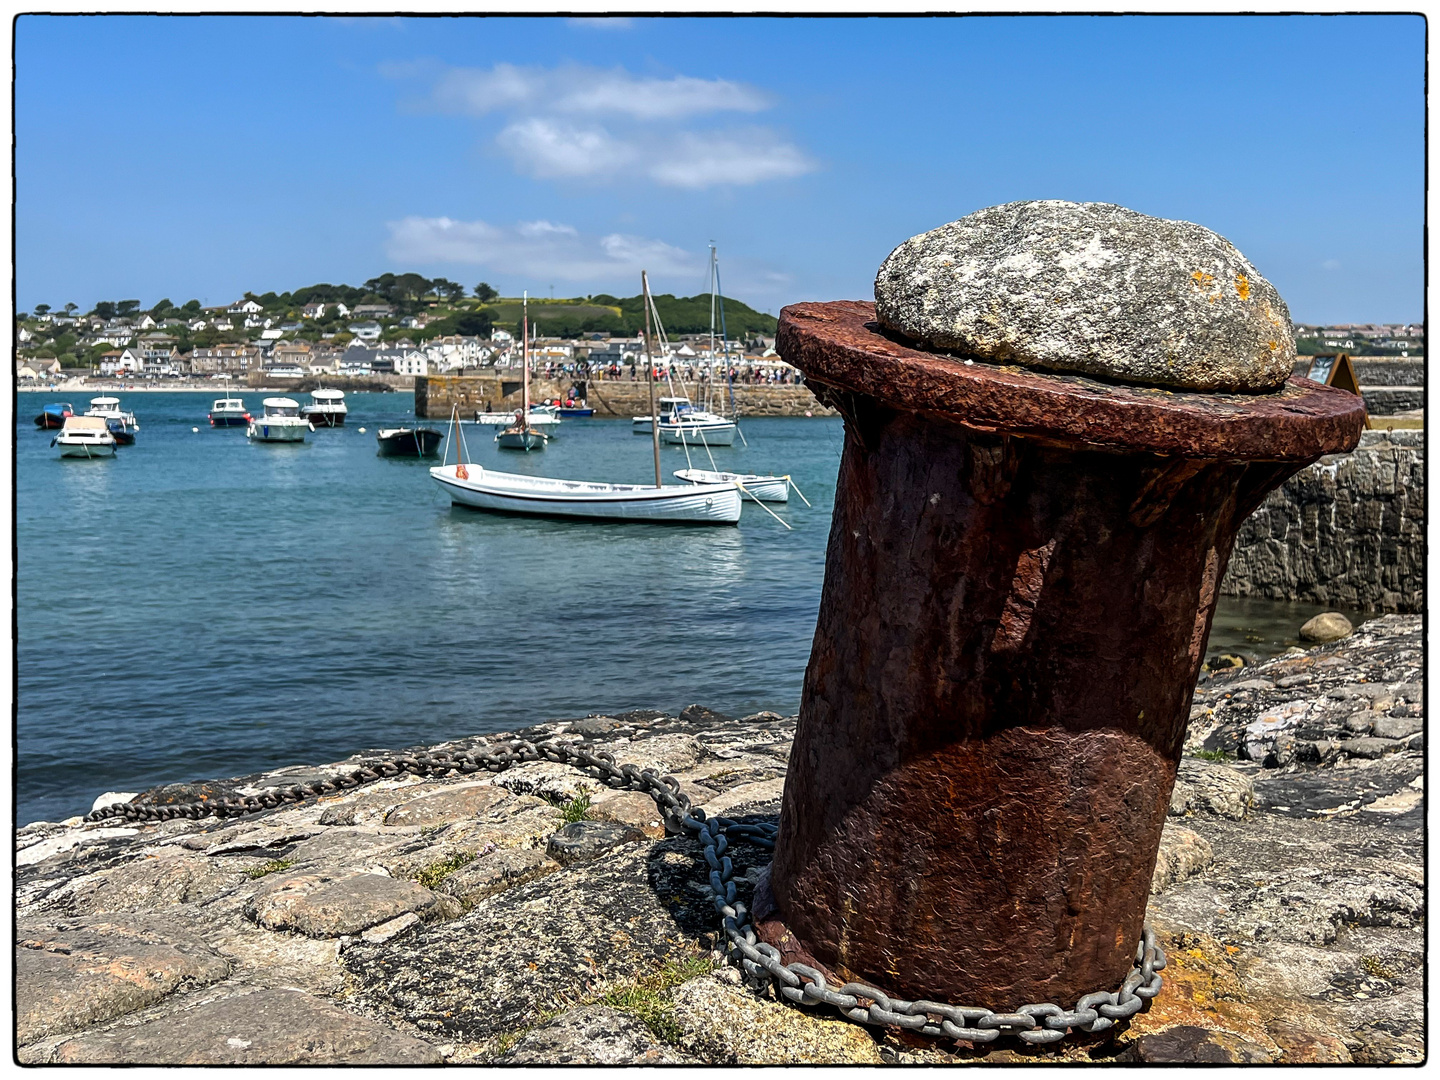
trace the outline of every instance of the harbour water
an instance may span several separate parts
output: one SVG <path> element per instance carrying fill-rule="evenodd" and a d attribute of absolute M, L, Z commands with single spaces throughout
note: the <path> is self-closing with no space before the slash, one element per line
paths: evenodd
<path fill-rule="evenodd" d="M 412 419 L 410 394 L 350 394 L 347 427 L 319 430 L 300 445 L 249 444 L 243 428 L 211 430 L 205 418 L 214 393 L 119 394 L 142 422 L 137 444 L 104 461 L 63 461 L 31 419 L 48 397 L 22 394 L 16 424 L 19 669 L 17 821 L 56 820 L 83 812 L 106 790 L 138 791 L 158 783 L 237 775 L 292 763 L 334 761 L 366 748 L 398 748 L 598 711 L 706 705 L 737 716 L 763 709 L 794 713 L 814 629 L 843 428 L 833 419 L 757 419 L 741 425 L 751 445 L 714 451 L 721 469 L 789 472 L 812 503 L 776 507 L 794 532 L 748 504 L 738 528 L 579 523 L 496 516 L 450 507 L 420 462 L 377 457 L 375 430 Z M 639 483 L 653 479 L 650 440 L 631 435 L 629 420 L 566 420 L 547 450 L 527 456 L 496 449 L 491 428 L 465 427 L 470 460 L 509 471 Z M 1269 655 L 1283 650 L 1315 606 L 1223 601 L 1209 650 Z M 687 463 L 682 448 L 664 447 L 664 478 Z M 253 414 L 263 395 L 243 394 Z"/>

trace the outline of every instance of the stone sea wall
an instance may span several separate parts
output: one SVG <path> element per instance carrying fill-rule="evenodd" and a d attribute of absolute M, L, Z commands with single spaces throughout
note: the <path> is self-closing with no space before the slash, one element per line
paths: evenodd
<path fill-rule="evenodd" d="M 462 418 L 481 410 L 486 403 L 496 412 L 521 407 L 522 389 L 518 377 L 488 374 L 464 376 L 420 376 L 415 379 L 415 415 L 435 419 L 448 418 L 454 405 Z M 832 416 L 838 414 L 819 403 L 806 386 L 735 385 L 735 407 L 741 417 L 772 416 Z M 597 417 L 629 417 L 649 413 L 649 395 L 646 383 L 621 380 L 590 380 L 586 391 L 587 403 L 596 410 Z M 531 379 L 532 401 L 565 397 L 573 384 L 568 380 Z M 720 411 L 730 414 L 730 402 L 728 388 L 721 388 Z M 669 395 L 668 386 L 657 383 L 655 397 Z"/>
<path fill-rule="evenodd" d="M 1299 472 L 1269 497 L 1241 529 L 1221 589 L 1224 594 L 1310 602 L 1381 611 L 1418 612 L 1424 607 L 1425 457 L 1423 430 L 1367 431 L 1354 454 L 1329 456 Z"/>
<path fill-rule="evenodd" d="M 727 961 L 698 843 L 666 834 L 654 803 L 641 793 L 607 788 L 568 766 L 538 760 L 503 772 L 386 779 L 237 819 L 36 823 L 16 831 L 16 1038 L 21 1063 L 114 1064 L 694 1064 L 1054 1062 L 1416 1062 L 1424 1060 L 1423 648 L 1419 616 L 1389 616 L 1363 624 L 1349 639 L 1202 679 L 1161 846 L 1147 914 L 1169 958 L 1162 994 L 1107 1035 L 1030 1049 L 1009 1036 L 987 1047 L 853 1024 L 826 1007 L 800 1008 L 753 989 Z M 676 713 L 644 711 L 542 723 L 517 733 L 467 738 L 434 749 L 469 750 L 520 735 L 538 744 L 582 741 L 625 762 L 672 773 L 693 803 L 715 816 L 775 820 L 796 722 L 767 712 L 735 721 L 694 705 Z M 308 782 L 393 753 L 377 750 L 342 763 L 288 768 L 232 780 L 155 789 L 136 801 L 186 801 Z M 747 904 L 770 852 L 741 839 L 730 847 L 739 899 Z"/>

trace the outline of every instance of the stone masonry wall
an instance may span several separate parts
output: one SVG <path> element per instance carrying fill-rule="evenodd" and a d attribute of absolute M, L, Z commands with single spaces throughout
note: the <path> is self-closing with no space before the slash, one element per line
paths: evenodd
<path fill-rule="evenodd" d="M 495 374 L 463 376 L 422 376 L 415 379 L 415 415 L 435 419 L 449 418 L 453 404 L 462 417 L 468 417 L 488 403 L 495 411 L 520 407 L 519 377 L 502 379 Z M 770 416 L 832 416 L 838 414 L 819 403 L 805 385 L 762 386 L 735 385 L 735 406 L 741 417 Z M 629 417 L 648 413 L 649 397 L 646 383 L 626 380 L 593 380 L 588 383 L 587 403 L 596 409 L 596 417 Z M 531 379 L 532 400 L 563 397 L 570 387 L 569 381 Z M 723 412 L 729 413 L 729 389 L 722 389 Z M 670 389 L 664 384 L 657 384 L 656 397 L 669 395 Z"/>
<path fill-rule="evenodd" d="M 1424 505 L 1425 459 L 1423 431 L 1365 432 L 1360 447 L 1354 454 L 1329 456 L 1304 469 L 1269 497 L 1241 529 L 1222 586 L 1222 593 L 1234 596 L 1257 596 L 1384 611 L 1420 612 L 1424 602 Z"/>

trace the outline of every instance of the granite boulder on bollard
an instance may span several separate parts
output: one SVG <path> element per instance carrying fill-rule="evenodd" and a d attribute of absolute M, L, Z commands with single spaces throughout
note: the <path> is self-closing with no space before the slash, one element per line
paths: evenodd
<path fill-rule="evenodd" d="M 1012 203 L 984 209 L 904 242 L 884 261 L 875 282 L 876 315 L 881 326 L 923 346 L 986 360 L 1192 390 L 1275 391 L 1290 377 L 1296 355 L 1289 310 L 1272 285 L 1224 237 L 1193 223 L 1155 218 L 1111 204 L 1048 200 Z"/>

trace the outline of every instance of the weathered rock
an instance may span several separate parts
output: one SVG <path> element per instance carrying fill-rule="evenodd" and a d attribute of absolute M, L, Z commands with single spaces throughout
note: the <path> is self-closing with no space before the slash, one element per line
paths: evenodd
<path fill-rule="evenodd" d="M 1241 821 L 1248 815 L 1255 803 L 1254 784 L 1245 774 L 1234 768 L 1223 764 L 1190 757 L 1181 759 L 1176 783 L 1172 796 L 1170 813 L 1178 815 L 1198 813 L 1205 813 Z"/>
<path fill-rule="evenodd" d="M 680 1029 L 678 1044 L 682 1050 L 709 1063 L 733 1065 L 826 1064 L 841 1062 L 856 1064 L 879 1064 L 884 1063 L 868 1031 L 826 1012 L 786 1008 L 778 1003 L 758 999 L 753 993 L 707 975 L 687 982 L 671 991 L 675 1021 Z"/>
<path fill-rule="evenodd" d="M 644 833 L 636 828 L 611 822 L 585 820 L 567 824 L 551 837 L 547 846 L 547 855 L 562 865 L 592 861 L 611 849 L 620 845 L 645 839 Z"/>
<path fill-rule="evenodd" d="M 1376 719 L 1369 726 L 1371 733 L 1378 738 L 1387 739 L 1402 739 L 1423 730 L 1423 718 L 1415 716 L 1383 716 Z"/>
<path fill-rule="evenodd" d="M 1353 632 L 1353 626 L 1345 616 L 1338 612 L 1324 612 L 1308 620 L 1300 627 L 1299 635 L 1302 640 L 1321 643 L 1336 641 L 1348 636 Z"/>
<path fill-rule="evenodd" d="M 245 883 L 247 879 L 236 867 L 190 855 L 168 854 L 134 861 L 73 880 L 51 894 L 50 901 L 72 914 L 157 909 L 173 904 L 194 903 L 205 900 Z"/>
<path fill-rule="evenodd" d="M 317 834 L 320 830 L 310 825 L 279 825 L 269 822 L 262 823 L 243 821 L 234 825 L 204 831 L 186 837 L 179 842 L 182 848 L 218 855 L 241 853 L 271 854 L 290 847 Z"/>
<path fill-rule="evenodd" d="M 692 704 L 682 709 L 679 715 L 680 720 L 685 723 L 705 727 L 721 725 L 734 722 L 730 717 L 704 706 L 697 704 Z"/>
<path fill-rule="evenodd" d="M 151 915 L 142 919 L 85 919 L 17 927 L 16 970 L 16 1039 L 21 1045 L 49 1035 L 66 1033 L 150 1005 L 176 990 L 217 981 L 229 974 L 230 964 L 192 934 L 166 925 L 163 918 Z"/>
<path fill-rule="evenodd" d="M 467 904 L 471 904 L 509 888 L 560 870 L 562 865 L 542 852 L 532 849 L 515 848 L 496 851 L 462 867 L 441 881 L 440 889 Z"/>
<path fill-rule="evenodd" d="M 214 802 L 235 797 L 239 792 L 238 788 L 225 783 L 209 781 L 167 784 L 150 789 L 127 801 L 142 805 L 171 805 L 194 802 Z"/>
<path fill-rule="evenodd" d="M 1159 893 L 1169 886 L 1200 873 L 1214 861 L 1214 853 L 1210 844 L 1194 831 L 1167 823 L 1162 832 L 1156 866 L 1152 876 L 1151 894 Z"/>
<path fill-rule="evenodd" d="M 664 823 L 656 803 L 649 795 L 633 791 L 605 790 L 592 797 L 588 814 L 592 819 L 611 822 L 637 829 L 649 837 L 656 839 L 663 838 L 666 834 Z"/>
<path fill-rule="evenodd" d="M 1136 1043 L 1136 1057 L 1140 1062 L 1155 1063 L 1261 1064 L 1271 1062 L 1272 1057 L 1263 1047 L 1228 1032 L 1207 1030 L 1192 1026 L 1176 1026 L 1160 1033 L 1143 1035 Z"/>
<path fill-rule="evenodd" d="M 295 930 L 315 938 L 353 934 L 408 912 L 432 916 L 454 911 L 448 907 L 437 908 L 443 898 L 415 882 L 396 880 L 385 875 L 360 872 L 348 872 L 337 875 L 315 874 L 292 874 L 279 877 L 250 899 L 245 908 L 246 915 L 262 926 L 275 930 Z"/>
<path fill-rule="evenodd" d="M 1373 759 L 1405 749 L 1400 740 L 1372 737 L 1341 741 L 1340 751 L 1352 757 Z"/>
<path fill-rule="evenodd" d="M 478 817 L 502 801 L 514 798 L 511 793 L 486 781 L 458 786 L 451 789 L 423 796 L 400 804 L 385 816 L 384 824 L 388 826 L 449 824 L 453 822 Z"/>
<path fill-rule="evenodd" d="M 875 282 L 876 314 L 882 326 L 914 341 L 978 359 L 1080 373 L 1131 382 L 1199 390 L 1274 391 L 1291 375 L 1296 350 L 1287 306 L 1275 290 L 1227 240 L 1196 224 L 1154 218 L 1111 204 L 1048 200 L 992 206 L 904 242 L 885 259 Z"/>
<path fill-rule="evenodd" d="M 391 940 L 407 930 L 422 923 L 421 918 L 412 911 L 372 927 L 362 932 L 360 936 L 363 941 L 373 944 L 382 944 Z"/>
<path fill-rule="evenodd" d="M 373 1064 L 412 1065 L 440 1063 L 440 1054 L 429 1044 L 297 990 L 275 989 L 222 998 L 142 1023 L 77 1037 L 52 1050 L 51 1063 L 66 1064 L 242 1065 L 350 1065 Z"/>
<path fill-rule="evenodd" d="M 640 1020 L 604 1005 L 592 1005 L 569 1010 L 530 1031 L 497 1060 L 497 1064 L 582 1065 L 646 1065 L 694 1063 L 692 1059 L 676 1052 L 657 1039 Z"/>

